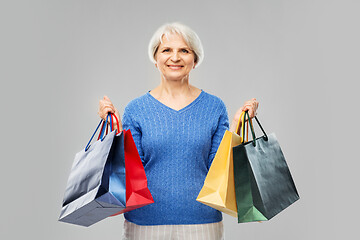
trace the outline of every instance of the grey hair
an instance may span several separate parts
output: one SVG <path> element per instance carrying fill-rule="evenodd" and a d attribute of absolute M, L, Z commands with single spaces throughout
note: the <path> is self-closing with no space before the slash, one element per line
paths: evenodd
<path fill-rule="evenodd" d="M 182 36 L 187 44 L 194 53 L 196 55 L 194 60 L 196 64 L 195 67 L 198 67 L 203 60 L 204 56 L 203 46 L 197 34 L 193 30 L 186 26 L 180 23 L 176 22 L 174 23 L 169 23 L 165 24 L 159 28 L 154 34 L 151 39 L 148 48 L 148 52 L 150 60 L 154 63 L 156 63 L 155 55 L 156 55 L 159 46 L 162 42 L 162 38 L 164 35 L 167 39 L 170 34 L 176 33 Z"/>

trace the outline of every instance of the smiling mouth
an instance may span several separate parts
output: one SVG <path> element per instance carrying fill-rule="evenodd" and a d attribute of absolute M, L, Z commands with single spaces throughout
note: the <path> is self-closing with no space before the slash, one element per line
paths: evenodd
<path fill-rule="evenodd" d="M 184 66 L 180 65 L 166 65 L 171 69 L 177 70 L 182 68 Z"/>

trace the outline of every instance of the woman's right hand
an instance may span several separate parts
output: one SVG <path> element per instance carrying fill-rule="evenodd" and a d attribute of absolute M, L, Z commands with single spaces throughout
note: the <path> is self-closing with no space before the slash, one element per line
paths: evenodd
<path fill-rule="evenodd" d="M 115 114 L 119 121 L 119 125 L 120 127 L 119 131 L 122 131 L 122 125 L 119 113 L 117 109 L 115 108 L 110 99 L 106 96 L 104 96 L 99 102 L 99 109 L 98 113 L 101 118 L 105 120 L 109 112 Z M 116 121 L 113 121 L 113 128 L 117 130 L 117 126 Z"/>

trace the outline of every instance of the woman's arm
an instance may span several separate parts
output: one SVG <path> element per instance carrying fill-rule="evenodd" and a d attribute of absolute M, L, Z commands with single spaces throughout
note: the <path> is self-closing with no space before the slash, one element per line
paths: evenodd
<path fill-rule="evenodd" d="M 258 108 L 259 102 L 254 98 L 253 98 L 250 100 L 245 102 L 243 106 L 240 108 L 239 108 L 234 117 L 231 124 L 230 129 L 231 132 L 235 132 L 236 130 L 237 125 L 240 118 L 240 123 L 241 125 L 241 121 L 240 116 L 243 111 L 247 111 L 248 109 L 249 117 L 252 118 L 256 115 L 256 112 Z"/>
<path fill-rule="evenodd" d="M 227 110 L 225 105 L 221 100 L 221 104 L 219 116 L 217 123 L 217 126 L 212 136 L 210 154 L 209 152 L 208 164 L 208 168 L 210 168 L 219 146 L 221 142 L 225 132 L 229 129 L 229 120 Z"/>

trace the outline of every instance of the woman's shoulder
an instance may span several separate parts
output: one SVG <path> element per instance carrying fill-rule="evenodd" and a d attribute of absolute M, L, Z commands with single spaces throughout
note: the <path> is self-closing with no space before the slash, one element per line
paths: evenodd
<path fill-rule="evenodd" d="M 204 95 L 205 100 L 210 104 L 215 105 L 221 105 L 221 106 L 225 107 L 225 105 L 222 99 L 219 97 L 213 94 L 203 90 L 202 91 Z"/>
<path fill-rule="evenodd" d="M 146 93 L 131 100 L 130 101 L 126 106 L 125 108 L 137 108 L 143 105 L 147 102 L 149 95 L 148 97 L 148 92 L 146 92 Z"/>

